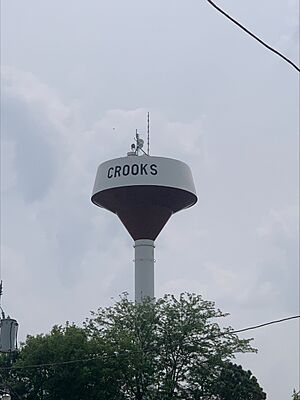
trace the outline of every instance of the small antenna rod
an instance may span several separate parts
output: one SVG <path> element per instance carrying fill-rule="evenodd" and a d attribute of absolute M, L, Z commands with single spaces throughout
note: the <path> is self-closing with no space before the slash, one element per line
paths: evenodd
<path fill-rule="evenodd" d="M 0 306 L 1 318 L 4 319 L 5 319 L 5 314 L 3 309 L 1 305 L 1 299 L 3 292 L 3 283 L 1 279 L 0 286 Z"/>
<path fill-rule="evenodd" d="M 147 152 L 149 156 L 150 154 L 150 114 L 148 111 L 147 118 Z"/>

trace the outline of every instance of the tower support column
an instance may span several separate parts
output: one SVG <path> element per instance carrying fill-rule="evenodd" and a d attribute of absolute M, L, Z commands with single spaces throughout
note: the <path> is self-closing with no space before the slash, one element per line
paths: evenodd
<path fill-rule="evenodd" d="M 154 299 L 154 241 L 149 239 L 139 239 L 134 241 L 135 257 L 134 261 L 135 263 L 135 302 L 141 302 L 143 298 L 149 297 Z"/>

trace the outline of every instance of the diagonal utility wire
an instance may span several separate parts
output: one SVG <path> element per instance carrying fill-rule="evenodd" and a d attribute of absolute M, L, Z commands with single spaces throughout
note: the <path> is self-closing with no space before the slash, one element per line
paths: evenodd
<path fill-rule="evenodd" d="M 293 316 L 284 318 L 281 319 L 268 322 L 253 326 L 237 330 L 227 332 L 223 332 L 216 336 L 219 336 L 229 334 L 234 334 L 243 332 L 256 329 L 270 325 L 279 323 L 287 321 L 292 319 L 296 319 L 300 318 L 300 315 L 295 315 L 297 316 Z"/>
<path fill-rule="evenodd" d="M 212 0 L 205 0 L 222 14 L 231 21 L 235 24 L 241 29 L 269 50 L 271 51 L 280 57 L 288 63 L 293 67 L 299 72 L 300 72 L 300 68 L 293 62 L 277 50 L 272 47 L 265 42 L 245 27 L 239 22 L 214 3 Z"/>

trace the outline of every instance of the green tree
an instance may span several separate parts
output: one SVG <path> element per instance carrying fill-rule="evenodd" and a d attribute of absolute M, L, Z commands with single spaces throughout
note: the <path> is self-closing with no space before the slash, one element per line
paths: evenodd
<path fill-rule="evenodd" d="M 240 366 L 237 365 L 230 362 L 226 362 L 221 369 L 221 372 L 218 378 L 214 383 L 212 389 L 213 393 L 218 395 L 220 400 L 257 400 L 266 399 L 266 395 L 261 388 L 258 383 L 256 377 L 253 376 L 250 370 L 246 371 Z"/>
<path fill-rule="evenodd" d="M 256 351 L 250 346 L 250 340 L 239 339 L 231 327 L 221 329 L 218 322 L 227 315 L 216 309 L 214 303 L 202 300 L 201 296 L 182 294 L 178 299 L 170 295 L 156 301 L 147 300 L 140 304 L 133 303 L 125 296 L 111 307 L 101 308 L 86 320 L 83 328 L 68 324 L 64 327 L 57 326 L 47 335 L 29 336 L 12 362 L 13 370 L 1 369 L 2 383 L 6 382 L 17 395 L 12 399 L 43 400 L 130 400 L 169 400 L 173 399 L 198 400 L 262 400 L 266 397 L 251 373 L 231 363 L 236 353 Z M 0 357 L 0 368 L 10 366 L 7 357 Z"/>
<path fill-rule="evenodd" d="M 99 340 L 96 347 L 94 341 L 89 339 L 85 330 L 67 323 L 65 327 L 59 326 L 54 326 L 50 333 L 45 335 L 28 336 L 25 343 L 21 346 L 21 351 L 13 357 L 12 370 L 1 370 L 2 385 L 11 388 L 13 399 L 44 400 L 84 400 L 88 398 L 92 400 L 118 398 L 118 390 L 115 386 L 115 381 L 109 373 L 103 373 L 108 363 L 103 361 L 102 356 L 105 346 L 99 346 Z M 0 367 L 5 367 L 9 366 L 8 356 L 2 356 Z M 90 360 L 86 362 L 76 360 Z"/>
<path fill-rule="evenodd" d="M 213 390 L 215 382 L 224 374 L 224 365 L 232 359 L 236 353 L 256 351 L 250 346 L 250 340 L 239 339 L 231 327 L 221 329 L 217 321 L 227 315 L 216 309 L 213 302 L 204 301 L 200 295 L 182 294 L 178 300 L 173 295 L 167 295 L 155 302 L 148 300 L 141 304 L 132 303 L 125 297 L 112 307 L 104 309 L 100 308 L 86 324 L 90 337 L 101 340 L 106 343 L 108 351 L 119 360 L 119 377 L 122 393 L 126 399 L 155 399 L 159 400 L 180 399 L 213 399 Z M 265 399 L 263 395 L 256 399 Z"/>
<path fill-rule="evenodd" d="M 297 390 L 293 390 L 292 400 L 300 400 L 300 391 L 298 392 L 295 391 Z"/>

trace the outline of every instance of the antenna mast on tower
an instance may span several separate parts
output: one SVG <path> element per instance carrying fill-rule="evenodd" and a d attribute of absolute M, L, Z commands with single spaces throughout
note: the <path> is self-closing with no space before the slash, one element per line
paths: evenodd
<path fill-rule="evenodd" d="M 150 114 L 148 111 L 147 118 L 147 154 L 150 155 Z"/>

